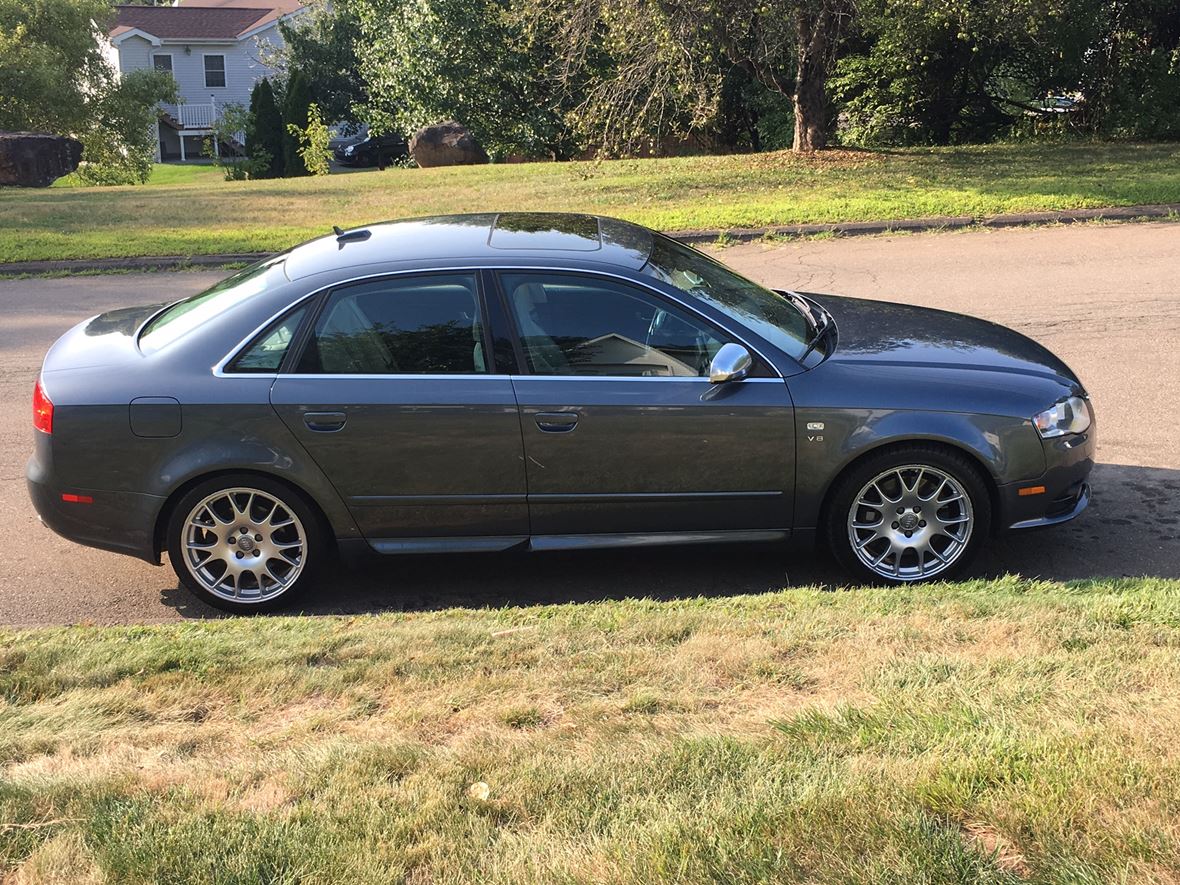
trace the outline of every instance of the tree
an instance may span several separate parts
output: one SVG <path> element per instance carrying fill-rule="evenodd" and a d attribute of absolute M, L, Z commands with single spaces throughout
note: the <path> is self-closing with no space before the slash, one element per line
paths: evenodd
<path fill-rule="evenodd" d="M 246 131 L 245 151 L 254 163 L 254 178 L 277 178 L 283 176 L 285 169 L 284 147 L 285 137 L 284 123 L 269 80 L 264 78 L 255 85 L 251 95 L 250 114 Z"/>
<path fill-rule="evenodd" d="M 637 125 L 649 130 L 653 119 L 664 120 L 670 111 L 699 125 L 710 119 L 716 111 L 725 75 L 736 65 L 772 92 L 791 98 L 795 120 L 793 148 L 802 152 L 826 147 L 832 117 L 826 82 L 855 14 L 854 0 L 551 0 L 534 0 L 538 16 L 558 22 L 563 37 L 553 43 L 564 47 L 562 72 L 575 71 L 591 49 L 600 45 L 611 58 L 603 76 L 595 77 L 578 112 L 608 133 Z"/>
<path fill-rule="evenodd" d="M 287 177 L 308 175 L 307 167 L 299 153 L 300 146 L 298 138 L 291 134 L 293 128 L 301 133 L 308 128 L 308 110 L 312 103 L 310 86 L 306 78 L 298 68 L 290 72 L 283 100 L 282 121 L 284 125 L 283 135 L 283 174 Z"/>
<path fill-rule="evenodd" d="M 292 124 L 289 125 L 289 131 L 299 144 L 298 153 L 309 175 L 317 176 L 329 174 L 332 153 L 329 147 L 329 132 L 317 105 L 313 102 L 308 109 L 308 127 L 301 131 Z"/>
<path fill-rule="evenodd" d="M 552 51 L 514 15 L 507 0 L 353 0 L 362 34 L 357 46 L 360 69 L 370 91 L 364 113 L 376 131 L 398 131 L 408 134 L 427 124 L 454 118 L 467 126 L 493 157 L 520 153 L 529 156 L 560 155 L 564 152 L 559 90 L 542 74 Z"/>
<path fill-rule="evenodd" d="M 356 110 L 368 99 L 365 83 L 360 73 L 356 47 L 361 31 L 352 0 L 314 0 L 301 15 L 281 20 L 279 26 L 285 42 L 274 61 L 285 70 L 300 69 L 309 81 L 312 99 L 320 108 L 325 120 L 331 123 L 343 122 L 355 127 L 360 125 Z"/>

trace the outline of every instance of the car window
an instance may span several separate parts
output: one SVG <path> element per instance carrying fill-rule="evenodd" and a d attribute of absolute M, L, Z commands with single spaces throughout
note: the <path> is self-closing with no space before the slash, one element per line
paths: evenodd
<path fill-rule="evenodd" d="M 307 311 L 306 307 L 302 306 L 281 318 L 264 331 L 228 365 L 226 371 L 240 373 L 276 373 Z"/>
<path fill-rule="evenodd" d="M 200 293 L 173 304 L 155 316 L 140 333 L 139 344 L 142 352 L 151 353 L 174 342 L 206 322 L 220 315 L 226 310 L 287 282 L 282 266 L 283 259 L 280 255 L 244 269 Z"/>
<path fill-rule="evenodd" d="M 521 343 L 530 369 L 534 374 L 657 377 L 707 377 L 711 359 L 726 341 L 719 333 L 692 315 L 639 288 L 611 280 L 561 273 L 502 273 L 500 278 L 521 334 Z"/>
<path fill-rule="evenodd" d="M 466 374 L 487 372 L 482 327 L 475 278 L 470 274 L 443 274 L 392 278 L 360 284 L 330 294 L 298 363 L 298 374 Z"/>
<path fill-rule="evenodd" d="M 700 252 L 663 236 L 656 236 L 645 272 L 705 302 L 777 346 L 791 356 L 798 358 L 806 347 L 810 325 L 803 314 L 784 297 L 737 274 Z"/>

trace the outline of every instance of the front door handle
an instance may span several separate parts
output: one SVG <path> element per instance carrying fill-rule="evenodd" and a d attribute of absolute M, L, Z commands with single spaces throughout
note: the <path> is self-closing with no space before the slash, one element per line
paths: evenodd
<path fill-rule="evenodd" d="M 575 412 L 543 412 L 535 414 L 535 422 L 541 431 L 551 433 L 566 433 L 575 429 L 579 419 L 579 414 Z"/>
<path fill-rule="evenodd" d="M 347 419 L 346 413 L 341 412 L 305 412 L 303 416 L 304 424 L 311 430 L 317 432 L 333 432 L 338 431 L 344 427 Z"/>

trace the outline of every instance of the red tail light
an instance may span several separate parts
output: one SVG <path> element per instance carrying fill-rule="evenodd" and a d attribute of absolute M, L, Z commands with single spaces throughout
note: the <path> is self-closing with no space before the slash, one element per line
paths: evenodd
<path fill-rule="evenodd" d="M 34 428 L 47 434 L 52 434 L 53 416 L 53 403 L 46 394 L 40 379 L 37 380 L 33 394 L 33 420 Z"/>

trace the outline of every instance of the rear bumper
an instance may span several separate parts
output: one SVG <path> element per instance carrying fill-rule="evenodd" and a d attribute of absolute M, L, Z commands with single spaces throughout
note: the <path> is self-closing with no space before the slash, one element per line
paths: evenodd
<path fill-rule="evenodd" d="M 30 497 L 42 522 L 54 532 L 73 542 L 138 558 L 159 565 L 160 559 L 155 547 L 155 521 L 166 499 L 144 494 L 60 487 L 41 470 L 41 466 L 35 457 L 28 463 L 27 482 Z M 93 503 L 76 503 L 63 501 L 62 494 L 90 497 Z"/>
<path fill-rule="evenodd" d="M 1085 510 L 1091 500 L 1091 488 L 1087 480 L 1093 468 L 1096 449 L 1096 440 L 1092 427 L 1087 433 L 1043 441 L 1047 467 L 1041 477 L 999 486 L 999 518 L 996 525 L 1008 530 L 1018 530 L 1050 526 L 1073 520 Z M 1045 491 L 1035 494 L 1020 494 L 1021 490 L 1029 490 L 1042 486 Z"/>

